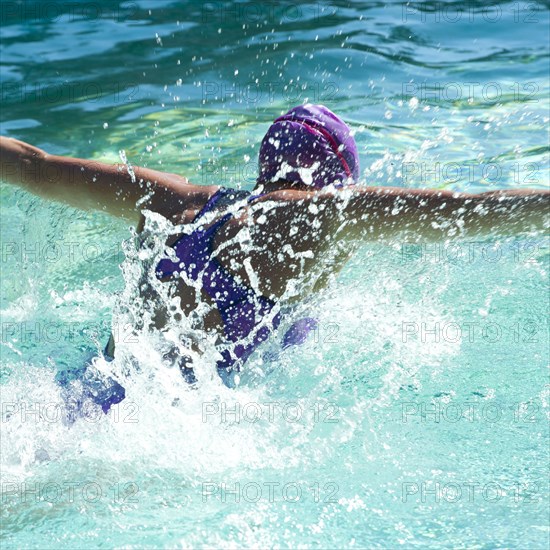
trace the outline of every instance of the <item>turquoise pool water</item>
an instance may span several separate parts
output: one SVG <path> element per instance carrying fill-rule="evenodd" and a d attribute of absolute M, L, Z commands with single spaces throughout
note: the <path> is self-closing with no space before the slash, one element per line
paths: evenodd
<path fill-rule="evenodd" d="M 275 343 L 259 351 L 247 365 L 237 390 L 207 380 L 191 392 L 161 357 L 158 333 L 128 334 L 133 319 L 143 313 L 135 299 L 138 263 L 130 229 L 122 221 L 44 201 L 1 183 L 2 300 L 1 383 L 1 523 L 3 548 L 272 548 L 547 548 L 550 541 L 548 488 L 549 434 L 548 238 L 542 235 L 504 236 L 500 239 L 420 245 L 366 243 L 327 290 L 303 307 L 320 319 L 320 328 L 303 347 L 279 352 Z M 343 116 L 355 129 L 366 184 L 477 190 L 548 186 L 549 164 L 548 3 L 417 2 L 241 3 L 139 0 L 131 2 L 1 2 L 2 74 L 1 131 L 55 153 L 118 162 L 122 149 L 131 163 L 181 173 L 196 183 L 253 187 L 259 142 L 271 119 L 300 101 L 322 102 Z M 114 365 L 98 362 L 99 369 L 131 374 L 127 399 L 106 418 L 94 412 L 69 428 L 61 421 L 59 391 L 53 380 L 56 371 L 82 362 L 103 345 L 114 327 L 121 352 Z M 214 361 L 207 355 L 200 366 L 206 373 Z"/>

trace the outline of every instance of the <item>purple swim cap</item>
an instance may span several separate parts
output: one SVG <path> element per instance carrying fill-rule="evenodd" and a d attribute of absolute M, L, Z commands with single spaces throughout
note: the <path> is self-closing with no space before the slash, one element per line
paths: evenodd
<path fill-rule="evenodd" d="M 350 129 L 340 118 L 324 106 L 308 104 L 295 107 L 284 115 L 276 119 L 270 127 L 262 141 L 259 154 L 260 173 L 258 183 L 282 180 L 306 184 L 318 188 L 333 184 L 342 184 L 350 178 L 354 181 L 359 177 L 359 159 L 356 145 Z"/>

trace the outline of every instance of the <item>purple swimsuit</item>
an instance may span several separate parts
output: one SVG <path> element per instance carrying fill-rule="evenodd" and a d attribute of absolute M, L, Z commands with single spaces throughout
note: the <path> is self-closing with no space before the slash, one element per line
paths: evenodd
<path fill-rule="evenodd" d="M 307 104 L 295 107 L 273 122 L 261 143 L 259 154 L 260 172 L 257 183 L 283 181 L 294 182 L 320 189 L 328 185 L 340 186 L 354 183 L 359 178 L 359 157 L 352 131 L 341 118 L 324 106 Z M 190 235 L 183 235 L 173 246 L 179 261 L 164 259 L 157 265 L 157 276 L 162 279 L 183 271 L 192 280 L 198 282 L 207 294 L 214 300 L 223 320 L 225 340 L 232 345 L 220 350 L 222 358 L 217 364 L 218 371 L 224 382 L 228 372 L 239 369 L 260 343 L 264 342 L 281 323 L 281 311 L 277 312 L 271 321 L 263 324 L 262 320 L 274 309 L 275 302 L 255 293 L 253 289 L 239 282 L 213 256 L 213 241 L 218 230 L 233 214 L 227 213 L 207 228 L 200 226 Z M 125 398 L 125 390 L 117 381 L 99 374 L 87 364 L 74 370 L 58 373 L 57 379 L 72 404 L 69 408 L 74 419 L 85 400 L 90 399 L 101 406 L 104 412 Z M 305 318 L 294 323 L 283 337 L 282 348 L 302 344 L 311 330 L 316 328 L 317 320 Z M 196 217 L 195 222 L 215 208 L 242 199 L 247 192 L 221 188 L 208 201 Z M 181 372 L 188 381 L 194 381 L 193 369 L 184 365 Z M 83 388 L 76 397 L 72 382 L 80 379 Z M 259 196 L 247 195 L 247 201 L 251 202 Z"/>
<path fill-rule="evenodd" d="M 231 218 L 232 214 L 228 213 L 221 217 L 207 228 L 200 226 L 190 234 L 185 234 L 172 246 L 178 258 L 177 262 L 167 259 L 161 260 L 157 267 L 157 276 L 162 279 L 180 272 L 185 273 L 191 280 L 199 282 L 202 288 L 215 302 L 224 324 L 224 335 L 226 340 L 235 344 L 232 350 L 226 348 L 221 353 L 223 359 L 217 362 L 218 373 L 229 370 L 238 370 L 259 344 L 267 340 L 270 334 L 279 327 L 281 320 L 281 313 L 277 312 L 272 321 L 258 327 L 275 306 L 275 302 L 254 292 L 252 288 L 237 281 L 234 276 L 224 268 L 213 254 L 213 241 L 218 230 Z M 222 203 L 226 205 L 241 199 L 244 193 L 221 187 L 207 202 L 195 219 L 195 223 Z M 283 347 L 300 344 L 305 341 L 308 332 L 316 327 L 315 319 L 306 318 L 294 323 L 284 336 Z M 248 195 L 247 200 L 250 203 L 261 195 Z M 248 338 L 253 332 L 253 338 Z"/>
<path fill-rule="evenodd" d="M 262 141 L 259 154 L 260 173 L 258 183 L 281 180 L 305 184 L 318 189 L 330 184 L 340 186 L 356 181 L 359 176 L 359 161 L 357 149 L 351 130 L 344 121 L 323 105 L 299 105 L 274 121 Z M 281 324 L 281 313 L 277 312 L 272 321 L 262 325 L 262 319 L 271 312 L 275 304 L 272 300 L 257 294 L 249 287 L 236 281 L 233 275 L 223 268 L 213 255 L 212 243 L 219 228 L 230 219 L 232 214 L 226 214 L 207 228 L 200 226 L 191 235 L 183 235 L 173 246 L 179 261 L 163 260 L 157 265 L 157 277 L 162 278 L 170 277 L 182 270 L 191 280 L 199 282 L 204 291 L 214 300 L 224 323 L 224 336 L 234 345 L 231 351 L 226 348 L 221 351 L 223 359 L 216 364 L 221 375 L 229 370 L 238 370 L 259 344 L 267 340 L 269 336 Z M 311 330 L 316 328 L 318 322 L 310 317 L 294 322 L 283 338 L 283 348 L 303 343 Z M 216 207 L 242 198 L 243 192 L 222 188 L 209 199 L 194 221 L 198 221 Z M 249 195 L 247 199 L 249 203 L 259 196 Z M 304 181 L 305 173 L 309 173 L 308 181 Z"/>

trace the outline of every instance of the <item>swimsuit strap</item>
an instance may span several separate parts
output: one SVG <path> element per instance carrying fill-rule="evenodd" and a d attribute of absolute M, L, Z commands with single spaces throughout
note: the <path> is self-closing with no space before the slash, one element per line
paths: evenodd
<path fill-rule="evenodd" d="M 229 206 L 241 199 L 246 198 L 248 204 L 252 202 L 252 201 L 265 195 L 266 194 L 253 195 L 244 190 L 234 190 L 222 187 L 210 198 L 195 218 L 193 222 L 194 223 L 217 206 Z M 230 212 L 227 212 L 211 225 L 205 232 L 212 240 L 220 227 L 224 225 L 234 214 Z"/>
<path fill-rule="evenodd" d="M 266 195 L 268 193 L 263 193 L 261 194 L 255 195 L 249 194 L 247 200 L 248 202 L 252 202 L 254 200 L 258 198 L 260 198 Z"/>
<path fill-rule="evenodd" d="M 194 218 L 193 222 L 197 221 L 206 214 L 211 211 L 214 207 L 230 190 L 221 186 L 207 201 L 199 212 Z"/>
<path fill-rule="evenodd" d="M 157 267 L 157 273 L 161 278 L 172 275 L 178 268 L 183 259 L 187 256 L 189 263 L 198 264 L 195 260 L 200 249 L 211 254 L 210 245 L 218 229 L 226 223 L 234 214 L 230 212 L 227 212 L 216 220 L 206 229 L 200 226 L 195 228 L 190 234 L 184 234 L 175 242 L 171 246 L 175 251 L 181 261 L 176 263 L 167 258 L 161 260 Z M 192 223 L 195 224 L 208 213 L 219 207 L 229 206 L 237 200 L 244 200 L 246 197 L 248 203 L 263 195 L 252 195 L 246 191 L 220 187 L 206 202 L 195 217 Z"/>
<path fill-rule="evenodd" d="M 194 218 L 193 223 L 197 221 L 206 214 L 214 209 L 215 206 L 222 206 L 229 205 L 241 199 L 246 199 L 248 203 L 249 203 L 258 198 L 264 197 L 265 193 L 256 195 L 253 195 L 249 192 L 245 190 L 237 190 L 229 188 L 220 187 L 208 200 L 199 212 Z"/>

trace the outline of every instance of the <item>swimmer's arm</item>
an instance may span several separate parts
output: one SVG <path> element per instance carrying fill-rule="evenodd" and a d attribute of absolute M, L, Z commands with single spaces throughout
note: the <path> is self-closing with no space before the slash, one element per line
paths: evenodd
<path fill-rule="evenodd" d="M 95 161 L 51 155 L 40 149 L 21 141 L 0 136 L 0 179 L 5 182 L 17 185 L 43 198 L 59 201 L 84 210 L 94 209 L 134 221 L 138 221 L 142 208 L 158 212 L 167 217 L 187 208 L 193 203 L 194 195 L 205 188 L 190 184 L 186 178 L 173 174 L 133 166 L 135 177 L 135 183 L 125 165 L 111 165 Z"/>
<path fill-rule="evenodd" d="M 548 229 L 550 218 L 550 191 L 530 189 L 494 191 L 476 194 L 428 189 L 408 189 L 385 187 L 373 187 L 354 190 L 346 200 L 332 198 L 330 210 L 335 210 L 332 215 L 346 222 L 338 226 L 351 238 L 378 239 L 393 239 L 397 236 L 407 237 L 407 241 L 442 240 L 449 238 L 500 235 L 513 235 Z"/>

